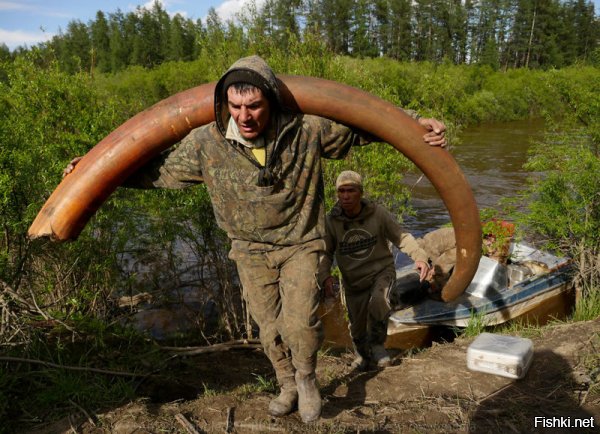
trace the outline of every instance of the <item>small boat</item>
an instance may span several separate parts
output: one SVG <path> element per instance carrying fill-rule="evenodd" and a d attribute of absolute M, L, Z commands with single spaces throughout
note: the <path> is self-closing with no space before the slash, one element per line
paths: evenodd
<path fill-rule="evenodd" d="M 389 337 L 398 334 L 412 332 L 416 329 L 439 325 L 443 326 L 466 327 L 470 321 L 476 320 L 486 326 L 498 325 L 510 320 L 520 318 L 542 324 L 552 317 L 566 315 L 572 306 L 574 298 L 570 262 L 569 258 L 561 258 L 522 243 L 511 243 L 508 264 L 504 265 L 486 256 L 482 256 L 476 274 L 464 293 L 450 303 L 427 298 L 411 306 L 395 311 L 391 314 L 388 330 Z M 411 265 L 398 270 L 399 276 L 415 266 Z M 403 289 L 396 287 L 399 292 Z"/>
<path fill-rule="evenodd" d="M 452 327 L 466 327 L 470 321 L 477 320 L 483 325 L 492 326 L 516 319 L 541 325 L 553 318 L 567 316 L 574 303 L 570 258 L 561 258 L 522 243 L 511 243 L 509 250 L 509 264 L 504 265 L 486 256 L 482 256 L 475 276 L 463 294 L 451 303 L 425 298 L 411 306 L 393 312 L 389 320 L 386 347 L 404 350 L 429 346 L 443 330 Z M 349 335 L 345 309 L 338 297 L 321 303 L 319 314 L 324 326 L 325 346 L 331 348 L 352 348 L 352 343 Z M 398 277 L 414 271 L 414 263 L 397 269 Z M 396 286 L 393 291 L 402 291 L 402 286 Z"/>

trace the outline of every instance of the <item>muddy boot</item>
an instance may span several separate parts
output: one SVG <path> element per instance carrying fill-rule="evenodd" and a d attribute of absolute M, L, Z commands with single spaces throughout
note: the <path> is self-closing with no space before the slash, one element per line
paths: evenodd
<path fill-rule="evenodd" d="M 350 366 L 352 370 L 361 371 L 366 371 L 369 365 L 369 359 L 359 354 L 357 354 Z"/>
<path fill-rule="evenodd" d="M 282 385 L 279 396 L 270 401 L 268 411 L 270 415 L 279 417 L 289 414 L 294 411 L 298 402 L 298 391 L 295 382 L 291 380 Z"/>
<path fill-rule="evenodd" d="M 316 382 L 316 376 L 314 371 L 309 374 L 305 374 L 300 372 L 296 372 L 296 382 L 298 393 L 298 407 L 299 413 L 303 422 L 307 423 L 315 421 L 320 417 L 322 405 L 321 398 Z"/>
<path fill-rule="evenodd" d="M 353 342 L 355 354 L 355 357 L 351 364 L 351 369 L 358 371 L 364 371 L 368 370 L 371 358 L 371 353 L 369 344 L 366 343 L 366 339 L 362 339 L 360 340 L 354 340 Z"/>
<path fill-rule="evenodd" d="M 385 349 L 383 345 L 372 345 L 372 355 L 374 363 L 380 368 L 387 367 L 391 366 L 391 361 L 390 357 L 388 353 Z"/>
<path fill-rule="evenodd" d="M 269 414 L 279 417 L 287 415 L 296 409 L 298 401 L 298 393 L 295 380 L 295 369 L 292 363 L 291 357 L 283 357 L 273 363 L 278 384 L 280 385 L 280 394 L 270 402 L 268 410 Z M 284 351 L 284 356 L 286 351 Z"/>

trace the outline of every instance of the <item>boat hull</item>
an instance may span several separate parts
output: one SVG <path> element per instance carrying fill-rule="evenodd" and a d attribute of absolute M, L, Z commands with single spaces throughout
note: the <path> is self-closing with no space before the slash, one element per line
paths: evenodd
<path fill-rule="evenodd" d="M 508 267 L 483 256 L 473 280 L 464 293 L 451 302 L 446 303 L 431 299 L 426 299 L 412 306 L 393 312 L 389 320 L 398 326 L 405 325 L 437 325 L 465 327 L 472 321 L 476 320 L 487 326 L 497 325 L 518 318 L 534 322 L 545 322 L 549 316 L 566 314 L 573 305 L 573 293 L 571 267 L 568 258 L 557 257 L 522 244 L 511 245 L 512 263 Z M 511 282 L 508 278 L 509 270 L 527 268 L 525 264 L 532 268 L 539 269 L 538 274 L 534 274 L 518 282 Z"/>
<path fill-rule="evenodd" d="M 467 327 L 476 315 L 479 321 L 486 326 L 492 326 L 502 324 L 508 321 L 519 319 L 525 323 L 532 324 L 542 325 L 554 318 L 563 318 L 570 312 L 574 304 L 574 291 L 571 283 L 564 283 L 543 293 L 522 302 L 496 309 L 490 312 L 486 312 L 484 308 L 477 310 L 472 310 L 473 314 L 463 315 L 459 317 L 425 321 L 413 323 L 409 322 L 405 323 L 397 323 L 402 326 L 427 325 L 440 325 L 460 327 Z M 401 332 L 402 327 L 396 327 Z"/>
<path fill-rule="evenodd" d="M 324 334 L 324 340 L 323 347 L 334 349 L 352 350 L 353 346 L 349 331 L 346 311 L 339 298 L 324 300 L 319 307 L 318 314 L 322 322 Z M 385 347 L 389 349 L 407 350 L 413 348 L 420 348 L 429 346 L 434 338 L 434 334 L 430 326 L 418 325 L 402 325 L 398 328 L 390 321 L 388 329 L 388 336 L 385 343 Z"/>
<path fill-rule="evenodd" d="M 509 321 L 516 320 L 523 324 L 537 325 L 541 326 L 553 320 L 566 318 L 570 313 L 575 303 L 575 291 L 571 284 L 565 283 L 540 296 L 508 309 L 489 314 L 482 317 L 482 322 L 489 326 L 499 325 Z M 436 327 L 440 326 L 467 327 L 471 318 L 463 318 L 459 320 L 443 322 L 442 324 L 403 324 L 390 320 L 388 326 L 388 334 L 385 345 L 389 349 L 405 350 L 428 347 L 437 337 Z M 324 332 L 324 348 L 352 350 L 352 343 L 349 332 L 345 309 L 340 301 L 321 303 L 319 310 Z"/>

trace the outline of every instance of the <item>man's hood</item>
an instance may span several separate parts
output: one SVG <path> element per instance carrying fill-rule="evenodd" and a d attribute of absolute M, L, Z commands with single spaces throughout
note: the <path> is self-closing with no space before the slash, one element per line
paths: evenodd
<path fill-rule="evenodd" d="M 332 218 L 342 221 L 353 221 L 362 220 L 367 217 L 371 215 L 375 212 L 375 204 L 367 199 L 363 198 L 361 200 L 362 208 L 359 214 L 353 218 L 347 217 L 344 213 L 342 208 L 338 201 L 331 210 L 329 214 Z"/>
<path fill-rule="evenodd" d="M 281 97 L 276 76 L 272 70 L 264 60 L 258 56 L 254 55 L 248 57 L 242 58 L 235 62 L 221 78 L 216 85 L 214 98 L 215 118 L 219 129 L 224 136 L 226 134 L 228 121 L 230 116 L 228 110 L 226 89 L 232 84 L 238 82 L 247 82 L 261 88 L 269 100 L 272 113 L 282 108 Z"/>

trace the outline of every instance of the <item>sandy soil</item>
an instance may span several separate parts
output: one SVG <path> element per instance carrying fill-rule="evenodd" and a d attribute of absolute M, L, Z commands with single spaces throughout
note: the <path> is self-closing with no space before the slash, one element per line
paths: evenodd
<path fill-rule="evenodd" d="M 326 352 L 320 356 L 318 374 L 324 404 L 322 418 L 313 424 L 304 425 L 296 413 L 282 418 L 272 418 L 266 411 L 269 402 L 275 395 L 275 390 L 257 391 L 261 380 L 272 378 L 269 363 L 259 350 L 238 350 L 173 359 L 168 371 L 140 384 L 137 399 L 118 407 L 73 415 L 67 420 L 29 432 L 44 433 L 131 433 L 269 433 L 394 433 L 597 432 L 600 424 L 600 319 L 588 322 L 547 326 L 532 335 L 535 352 L 532 365 L 524 379 L 518 380 L 468 370 L 466 364 L 467 347 L 473 339 L 457 339 L 451 343 L 438 344 L 417 353 L 397 352 L 390 368 L 357 373 L 350 370 L 351 353 Z M 564 425 L 569 422 L 574 426 L 578 417 L 589 425 L 593 422 L 595 429 L 568 429 Z"/>

